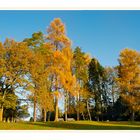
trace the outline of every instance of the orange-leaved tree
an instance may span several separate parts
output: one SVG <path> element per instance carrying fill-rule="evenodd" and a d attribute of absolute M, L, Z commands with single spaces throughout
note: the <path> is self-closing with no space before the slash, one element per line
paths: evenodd
<path fill-rule="evenodd" d="M 69 86 L 72 85 L 70 81 L 75 81 L 70 79 L 75 77 L 72 75 L 71 66 L 72 53 L 71 48 L 71 43 L 70 39 L 66 36 L 66 31 L 65 26 L 59 18 L 55 18 L 51 23 L 47 31 L 48 33 L 47 39 L 49 43 L 53 46 L 53 55 L 50 68 L 50 74 L 53 78 L 52 92 L 53 90 L 55 97 L 55 121 L 58 121 L 58 105 L 59 97 L 61 93 L 64 93 L 64 91 L 69 92 L 68 90 L 70 90 Z"/>
<path fill-rule="evenodd" d="M 121 95 L 123 99 L 128 106 L 130 110 L 131 116 L 131 120 L 134 120 L 135 116 L 135 112 L 140 110 L 140 53 L 134 50 L 126 48 L 127 49 L 122 50 L 120 53 L 119 61 L 120 65 L 118 67 L 118 81 L 120 88 Z"/>
<path fill-rule="evenodd" d="M 22 87 L 27 87 L 27 86 L 29 82 L 25 77 L 27 76 L 25 76 L 29 71 L 29 61 L 31 58 L 32 54 L 28 47 L 25 43 L 20 42 L 16 42 L 13 40 L 11 40 L 7 39 L 3 45 L 1 43 L 0 47 L 1 47 L 0 51 L 1 63 L 0 72 L 1 80 L 0 78 L 1 86 L 1 92 L 0 90 L 1 98 L 2 99 L 0 105 L 1 106 L 0 113 L 0 121 L 2 121 L 4 100 L 6 96 L 7 92 L 8 94 L 9 89 L 12 89 L 14 92 L 17 88 Z"/>

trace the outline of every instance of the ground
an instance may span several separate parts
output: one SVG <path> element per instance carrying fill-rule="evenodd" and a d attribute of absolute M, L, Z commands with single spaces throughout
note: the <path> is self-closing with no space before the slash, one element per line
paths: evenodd
<path fill-rule="evenodd" d="M 48 122 L 44 123 L 40 122 L 33 123 L 29 122 L 11 123 L 1 122 L 0 125 L 0 130 L 140 130 L 140 122 L 106 122 L 84 121 L 75 121 L 71 122 Z"/>

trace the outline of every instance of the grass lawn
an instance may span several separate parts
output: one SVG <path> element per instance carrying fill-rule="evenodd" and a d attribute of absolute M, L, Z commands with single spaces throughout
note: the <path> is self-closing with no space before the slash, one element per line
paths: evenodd
<path fill-rule="evenodd" d="M 84 121 L 77 121 L 79 122 L 74 121 L 72 122 L 48 122 L 44 123 L 40 122 L 33 123 L 29 122 L 13 123 L 7 123 L 1 122 L 0 125 L 0 130 L 140 130 L 140 122 L 106 122 Z"/>

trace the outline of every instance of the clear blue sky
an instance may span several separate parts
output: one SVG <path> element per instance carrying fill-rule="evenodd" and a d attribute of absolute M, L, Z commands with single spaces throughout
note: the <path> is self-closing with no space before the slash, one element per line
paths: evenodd
<path fill-rule="evenodd" d="M 57 17 L 60 17 L 65 24 L 67 29 L 67 34 L 73 43 L 72 47 L 80 46 L 84 51 L 89 53 L 93 56 L 97 58 L 103 66 L 112 66 L 117 65 L 117 61 L 119 54 L 120 50 L 127 47 L 140 51 L 140 11 L 0 11 L 0 41 L 4 41 L 6 37 L 10 38 L 14 38 L 16 41 L 20 41 L 27 37 L 31 37 L 31 34 L 38 31 L 43 31 L 46 35 L 46 29 L 49 25 L 52 20 Z"/>

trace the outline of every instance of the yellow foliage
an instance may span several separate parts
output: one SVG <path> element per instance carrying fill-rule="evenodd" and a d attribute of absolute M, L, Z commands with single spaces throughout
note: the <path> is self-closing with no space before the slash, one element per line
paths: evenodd
<path fill-rule="evenodd" d="M 134 50 L 128 49 L 123 49 L 125 50 L 121 51 L 119 60 L 120 64 L 119 68 L 118 66 L 119 72 L 119 78 L 117 79 L 120 86 L 121 91 L 123 99 L 125 100 L 128 105 L 129 105 L 130 109 L 135 111 L 139 108 L 140 104 L 139 99 L 140 101 L 140 91 L 139 93 L 140 85 L 140 53 Z"/>

